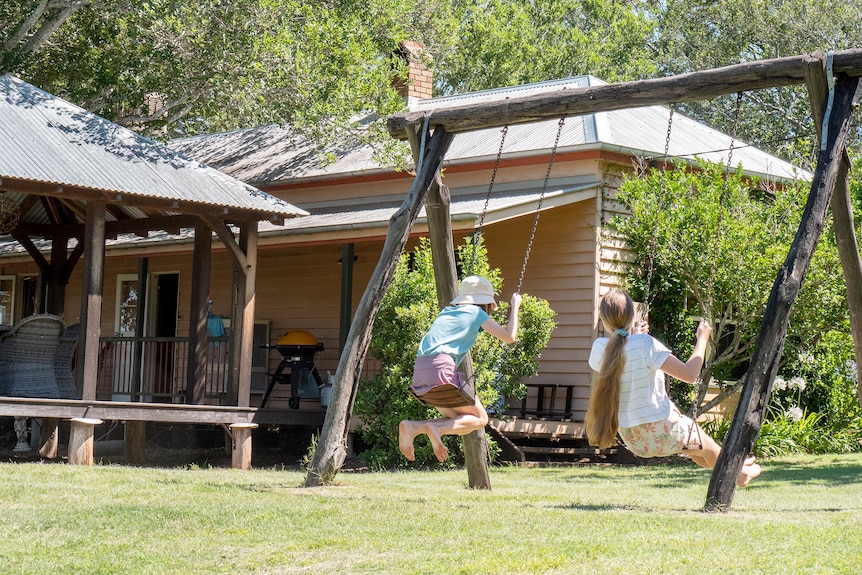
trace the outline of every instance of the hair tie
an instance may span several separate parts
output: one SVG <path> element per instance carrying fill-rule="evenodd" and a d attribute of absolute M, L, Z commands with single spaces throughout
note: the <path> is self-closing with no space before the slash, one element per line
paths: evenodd
<path fill-rule="evenodd" d="M 623 338 L 625 338 L 629 336 L 629 332 L 626 330 L 622 328 L 617 328 L 619 329 L 615 329 L 613 333 Z"/>

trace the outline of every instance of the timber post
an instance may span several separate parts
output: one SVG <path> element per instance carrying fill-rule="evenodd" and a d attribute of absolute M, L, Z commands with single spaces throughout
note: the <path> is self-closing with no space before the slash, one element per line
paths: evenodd
<path fill-rule="evenodd" d="M 80 325 L 81 340 L 79 344 L 76 385 L 82 399 L 91 400 L 96 399 L 96 392 L 99 363 L 104 271 L 106 227 L 106 202 L 101 200 L 87 201 L 84 246 L 84 264 L 81 295 Z"/>
<path fill-rule="evenodd" d="M 192 267 L 191 293 L 189 315 L 189 359 L 187 367 L 186 404 L 204 404 L 206 388 L 208 316 L 211 273 L 212 229 L 203 222 L 195 226 L 194 235 L 194 255 Z"/>
<path fill-rule="evenodd" d="M 834 193 L 830 202 L 838 251 L 845 279 L 846 297 L 849 309 L 850 328 L 854 344 L 856 364 L 862 366 L 862 262 L 856 237 L 849 187 L 850 160 L 845 150 L 841 158 L 841 164 Z M 827 57 L 822 53 L 814 53 L 806 62 L 806 82 L 811 103 L 812 117 L 817 131 L 818 139 L 822 139 L 822 121 L 828 102 L 828 79 L 826 75 Z M 862 379 L 857 372 L 857 400 L 862 406 Z"/>
<path fill-rule="evenodd" d="M 94 435 L 95 427 L 103 423 L 102 419 L 81 417 L 71 418 L 70 436 L 68 448 L 68 463 L 76 465 L 92 466 L 94 460 Z"/>
<path fill-rule="evenodd" d="M 337 474 L 346 456 L 346 439 L 348 422 L 366 353 L 370 342 L 372 326 L 384 295 L 393 278 L 398 261 L 436 173 L 439 169 L 454 136 L 441 128 L 436 128 L 428 141 L 424 160 L 402 205 L 390 218 L 389 227 L 380 258 L 358 305 L 344 346 L 340 356 L 329 405 L 315 452 L 304 483 L 306 487 L 317 486 L 327 483 Z"/>
<path fill-rule="evenodd" d="M 458 282 L 450 215 L 450 195 L 448 187 L 440 182 L 441 175 L 438 171 L 431 187 L 426 204 L 426 209 L 432 252 L 432 262 L 434 267 L 438 304 L 441 309 L 446 306 L 457 296 Z M 489 469 L 487 437 L 484 430 L 481 429 L 462 436 L 469 487 L 477 489 L 491 489 Z M 474 376 L 471 355 L 469 351 L 459 367 L 468 381 Z"/>
<path fill-rule="evenodd" d="M 143 464 L 146 460 L 146 432 L 147 422 L 138 420 L 127 420 L 124 427 L 124 451 L 127 462 L 133 464 Z"/>
<path fill-rule="evenodd" d="M 751 451 L 761 428 L 763 417 L 784 344 L 790 311 L 803 282 L 823 226 L 832 195 L 838 180 L 859 79 L 842 75 L 836 81 L 833 108 L 828 120 L 828 132 L 826 146 L 820 151 L 810 194 L 799 227 L 786 259 L 777 276 L 767 303 L 750 366 L 747 372 L 739 403 L 710 481 L 704 510 L 710 512 L 729 510 L 736 487 L 736 482 L 745 459 Z"/>
<path fill-rule="evenodd" d="M 232 468 L 243 470 L 247 470 L 251 468 L 252 456 L 252 433 L 254 429 L 258 428 L 258 424 L 254 423 L 234 423 L 229 426 L 230 431 L 231 445 Z"/>

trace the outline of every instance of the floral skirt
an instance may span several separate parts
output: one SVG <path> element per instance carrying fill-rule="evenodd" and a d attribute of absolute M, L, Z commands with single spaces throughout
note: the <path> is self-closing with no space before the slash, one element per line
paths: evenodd
<path fill-rule="evenodd" d="M 619 427 L 619 434 L 628 449 L 637 456 L 646 458 L 670 456 L 692 448 L 701 449 L 700 432 L 695 423 L 692 419 L 680 413 L 678 409 L 674 406 L 666 420 L 641 424 L 633 427 Z"/>

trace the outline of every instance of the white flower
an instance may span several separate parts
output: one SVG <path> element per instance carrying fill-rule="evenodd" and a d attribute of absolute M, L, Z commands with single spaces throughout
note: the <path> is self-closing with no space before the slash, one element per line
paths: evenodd
<path fill-rule="evenodd" d="M 777 391 L 781 391 L 787 389 L 787 383 L 781 376 L 777 376 L 774 381 L 773 385 L 773 389 Z"/>
<path fill-rule="evenodd" d="M 801 352 L 798 356 L 798 362 L 804 366 L 812 366 L 815 361 L 814 355 L 808 352 Z"/>
<path fill-rule="evenodd" d="M 845 364 L 848 374 L 851 379 L 856 380 L 858 374 L 858 370 L 856 362 L 852 360 L 846 360 Z"/>
<path fill-rule="evenodd" d="M 789 389 L 797 389 L 800 391 L 804 391 L 806 387 L 806 383 L 803 377 L 797 376 L 792 378 L 787 385 Z"/>
<path fill-rule="evenodd" d="M 796 422 L 800 421 L 803 417 L 803 413 L 802 409 L 797 406 L 793 406 L 788 408 L 786 412 L 786 417 L 790 420 Z"/>

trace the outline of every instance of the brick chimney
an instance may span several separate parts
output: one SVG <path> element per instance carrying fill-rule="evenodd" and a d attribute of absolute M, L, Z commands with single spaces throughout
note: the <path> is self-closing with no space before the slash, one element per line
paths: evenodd
<path fill-rule="evenodd" d="M 392 83 L 399 93 L 408 103 L 413 99 L 432 99 L 433 79 L 432 71 L 428 67 L 427 63 L 430 57 L 423 44 L 407 40 L 401 43 L 396 53 L 406 60 L 408 67 L 408 76 L 406 80 L 402 78 L 395 78 Z"/>

